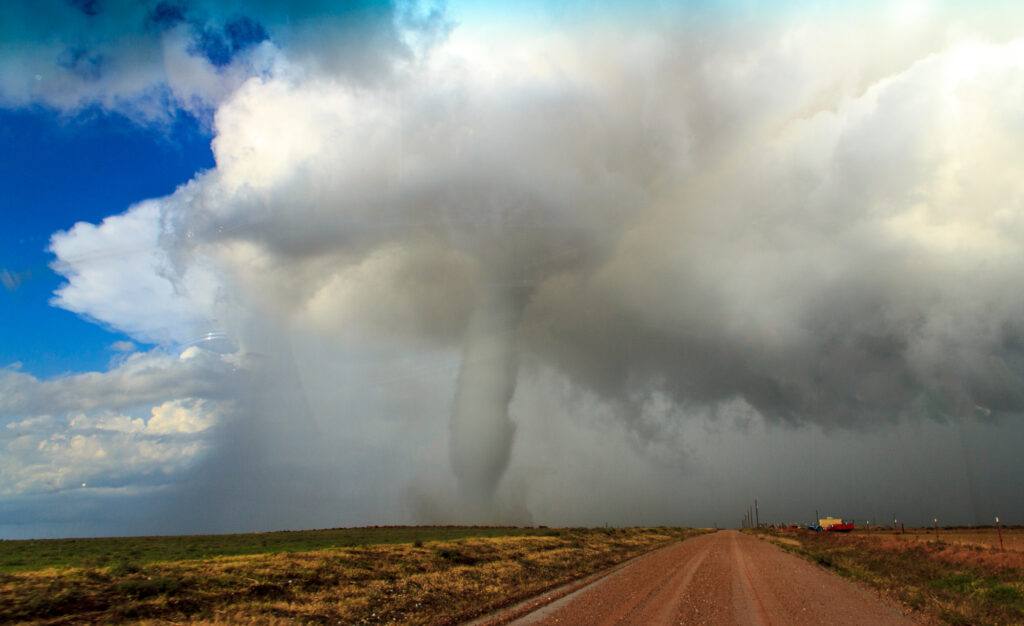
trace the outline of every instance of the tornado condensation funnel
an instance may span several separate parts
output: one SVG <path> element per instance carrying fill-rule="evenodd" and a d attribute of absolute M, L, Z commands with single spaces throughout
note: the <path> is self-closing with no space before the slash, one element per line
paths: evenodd
<path fill-rule="evenodd" d="M 507 466 L 515 427 L 508 414 L 508 406 L 515 390 L 518 363 L 516 345 L 517 328 L 522 308 L 522 298 L 508 284 L 486 283 L 479 291 L 476 304 L 465 334 L 462 361 L 454 400 L 450 434 L 450 452 L 452 467 L 457 479 L 465 514 L 478 518 L 487 515 L 492 507 L 494 492 Z"/>

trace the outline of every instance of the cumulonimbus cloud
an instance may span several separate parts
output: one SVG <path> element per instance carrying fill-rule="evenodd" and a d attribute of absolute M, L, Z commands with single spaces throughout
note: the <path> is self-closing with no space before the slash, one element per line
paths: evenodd
<path fill-rule="evenodd" d="M 457 34 L 422 63 L 378 84 L 347 80 L 324 69 L 251 78 L 222 101 L 215 116 L 217 167 L 170 195 L 97 226 L 55 236 L 56 267 L 70 279 L 57 302 L 150 340 L 157 336 L 147 317 L 117 303 L 133 297 L 128 290 L 93 297 L 116 279 L 61 251 L 133 218 L 148 221 L 154 261 L 120 285 L 156 284 L 195 314 L 237 327 L 242 347 L 252 343 L 244 323 L 255 311 L 281 328 L 316 334 L 458 346 L 489 289 L 514 310 L 478 326 L 515 339 L 495 353 L 466 338 L 466 364 L 503 368 L 515 389 L 515 354 L 525 353 L 634 417 L 654 393 L 687 411 L 715 412 L 743 402 L 769 420 L 854 428 L 905 417 L 1016 416 L 1024 407 L 1024 300 L 1015 286 L 1024 264 L 1021 224 L 1021 95 L 1024 91 L 1024 41 L 939 14 L 907 27 L 826 15 L 821 21 L 705 31 L 678 21 L 624 33 L 603 23 L 533 40 L 511 55 Z M 494 456 L 508 456 L 508 385 L 498 382 L 494 426 L 504 443 L 484 446 Z"/>

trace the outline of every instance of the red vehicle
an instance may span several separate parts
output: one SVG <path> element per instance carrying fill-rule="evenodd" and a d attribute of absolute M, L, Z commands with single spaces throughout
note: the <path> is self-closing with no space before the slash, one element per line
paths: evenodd
<path fill-rule="evenodd" d="M 818 521 L 822 530 L 836 532 L 849 532 L 853 531 L 855 527 L 854 522 L 836 518 L 825 518 Z"/>

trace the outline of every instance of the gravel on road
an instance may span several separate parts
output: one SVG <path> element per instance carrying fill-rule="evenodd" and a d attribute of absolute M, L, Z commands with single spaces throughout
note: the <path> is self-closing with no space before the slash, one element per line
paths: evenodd
<path fill-rule="evenodd" d="M 621 569 L 512 622 L 516 624 L 602 625 L 621 624 L 773 624 L 778 625 L 825 624 L 870 624 L 880 626 L 914 623 L 898 605 L 768 543 L 735 531 L 723 531 L 696 537 L 640 557 Z"/>

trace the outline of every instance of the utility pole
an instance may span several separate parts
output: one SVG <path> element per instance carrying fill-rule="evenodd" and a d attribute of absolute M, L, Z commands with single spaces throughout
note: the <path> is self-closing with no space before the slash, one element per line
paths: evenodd
<path fill-rule="evenodd" d="M 759 522 L 759 516 L 757 499 L 755 497 L 755 517 L 756 527 L 758 528 L 760 527 Z"/>

